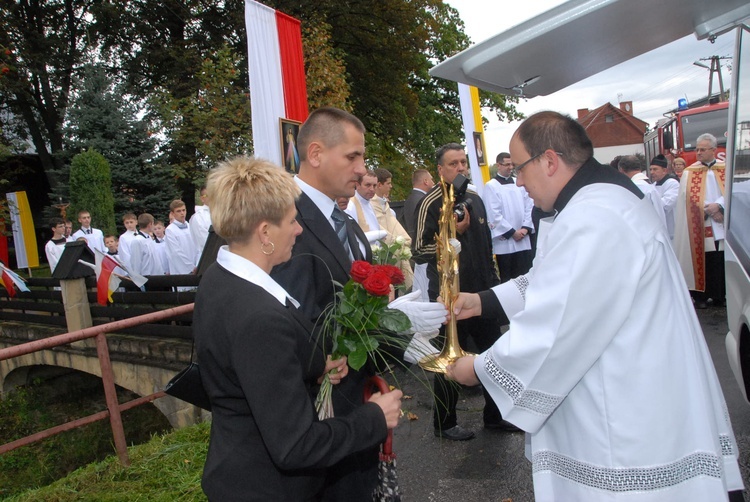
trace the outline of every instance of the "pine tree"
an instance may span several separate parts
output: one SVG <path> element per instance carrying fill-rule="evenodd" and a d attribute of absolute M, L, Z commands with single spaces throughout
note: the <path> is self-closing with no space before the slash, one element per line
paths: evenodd
<path fill-rule="evenodd" d="M 91 65 L 87 67 L 78 85 L 79 91 L 69 111 L 68 124 L 66 128 L 67 150 L 75 154 L 91 147 L 102 153 L 109 163 L 111 170 L 115 214 L 119 223 L 123 214 L 130 212 L 137 214 L 147 212 L 159 217 L 167 217 L 169 202 L 178 196 L 169 168 L 159 164 L 155 158 L 155 140 L 152 136 L 146 121 L 137 117 L 136 107 L 127 100 L 127 94 L 108 77 L 103 67 Z"/>

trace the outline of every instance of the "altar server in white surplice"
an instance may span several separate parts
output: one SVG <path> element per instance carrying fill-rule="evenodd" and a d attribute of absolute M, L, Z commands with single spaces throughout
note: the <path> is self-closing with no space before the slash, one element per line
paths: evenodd
<path fill-rule="evenodd" d="M 92 227 L 91 224 L 92 220 L 90 212 L 86 210 L 81 210 L 78 214 L 78 220 L 81 226 L 77 231 L 72 234 L 72 240 L 76 240 L 82 237 L 86 240 L 89 247 L 92 251 L 97 250 L 102 253 L 106 253 L 108 249 L 104 246 L 103 233 L 101 230 Z"/>
<path fill-rule="evenodd" d="M 211 225 L 211 218 L 208 198 L 205 185 L 200 188 L 200 200 L 204 205 L 196 206 L 195 211 L 189 222 L 190 228 L 190 232 L 193 238 L 199 258 L 201 255 L 206 243 Z"/>
<path fill-rule="evenodd" d="M 189 229 L 189 225 L 186 219 L 186 206 L 182 200 L 176 200 L 170 203 L 170 209 L 175 218 L 165 230 L 165 241 L 167 246 L 167 250 L 170 274 L 190 274 L 195 272 L 198 259 L 198 252 L 194 241 Z"/>
<path fill-rule="evenodd" d="M 157 245 L 151 237 L 153 231 L 154 217 L 146 212 L 138 216 L 138 223 L 139 229 L 135 237 L 131 242 L 130 270 L 139 275 L 164 275 L 166 272 L 164 268 L 157 249 Z"/>
<path fill-rule="evenodd" d="M 506 282 L 513 278 L 527 273 L 532 264 L 532 256 L 530 234 L 534 231 L 531 215 L 533 203 L 525 188 L 516 185 L 516 179 L 511 175 L 512 165 L 509 153 L 503 152 L 496 157 L 497 174 L 485 186 L 483 198 L 486 206 L 488 222 L 491 230 L 493 251 L 498 267 L 501 282 Z"/>
<path fill-rule="evenodd" d="M 553 112 L 540 112 L 527 119 L 511 138 L 510 151 L 520 186 L 525 186 L 535 203 L 544 211 L 555 211 L 555 215 L 540 222 L 537 252 L 532 270 L 522 277 L 476 294 L 461 293 L 453 306 L 459 320 L 477 315 L 510 318 L 510 328 L 490 349 L 476 356 L 463 357 L 449 367 L 448 376 L 464 384 L 482 384 L 495 400 L 504 418 L 527 432 L 527 453 L 532 465 L 536 501 L 719 501 L 742 496 L 743 483 L 737 461 L 738 451 L 718 379 L 667 232 L 647 199 L 625 176 L 593 159 L 593 147 L 582 126 L 570 117 Z M 669 299 L 670 308 L 664 309 L 664 299 Z"/>

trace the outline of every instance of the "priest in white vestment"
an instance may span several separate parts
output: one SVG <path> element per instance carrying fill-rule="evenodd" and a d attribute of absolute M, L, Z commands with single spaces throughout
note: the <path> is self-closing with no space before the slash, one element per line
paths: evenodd
<path fill-rule="evenodd" d="M 648 181 L 648 177 L 643 173 L 640 159 L 634 155 L 628 155 L 620 158 L 617 166 L 619 171 L 628 176 L 631 180 L 641 191 L 644 195 L 652 204 L 660 220 L 664 225 L 669 233 L 669 228 L 667 222 L 665 208 L 661 195 L 657 189 Z"/>
<path fill-rule="evenodd" d="M 678 199 L 680 180 L 673 174 L 668 171 L 668 161 L 664 155 L 659 154 L 651 160 L 649 170 L 654 186 L 661 197 L 665 213 L 668 233 L 671 239 L 674 239 L 675 227 L 675 207 Z"/>
<path fill-rule="evenodd" d="M 510 151 L 518 179 L 541 209 L 557 214 L 540 222 L 537 254 L 529 274 L 477 294 L 461 293 L 452 308 L 459 319 L 480 315 L 510 318 L 510 329 L 490 349 L 479 355 L 462 358 L 449 367 L 448 376 L 464 384 L 481 384 L 489 391 L 506 420 L 527 431 L 527 456 L 532 462 L 535 496 L 537 501 L 720 501 L 737 496 L 743 485 L 737 461 L 738 452 L 722 392 L 704 338 L 666 232 L 650 203 L 625 176 L 593 160 L 593 147 L 584 130 L 574 119 L 554 112 L 542 112 L 529 117 L 511 138 Z M 670 299 L 670 309 L 663 309 L 664 299 Z"/>

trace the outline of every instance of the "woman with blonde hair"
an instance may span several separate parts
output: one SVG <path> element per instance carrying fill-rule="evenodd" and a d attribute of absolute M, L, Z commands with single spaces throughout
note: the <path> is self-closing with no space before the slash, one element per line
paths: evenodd
<path fill-rule="evenodd" d="M 683 158 L 679 157 L 675 157 L 673 161 L 673 168 L 674 172 L 678 179 L 680 179 L 684 170 L 686 167 L 686 162 Z"/>
<path fill-rule="evenodd" d="M 396 426 L 400 411 L 401 391 L 373 395 L 371 400 L 348 415 L 319 421 L 312 403 L 313 387 L 333 367 L 340 371 L 332 377 L 337 384 L 347 373 L 346 360 L 327 361 L 314 339 L 309 321 L 297 311 L 294 299 L 268 275 L 273 267 L 290 259 L 295 240 L 302 230 L 296 220 L 295 200 L 301 192 L 290 175 L 281 168 L 263 160 L 239 157 L 223 163 L 209 174 L 207 186 L 214 231 L 229 243 L 220 249 L 216 261 L 204 274 L 197 294 L 193 323 L 196 351 L 204 385 L 212 405 L 212 423 L 209 447 L 201 486 L 210 500 L 225 502 L 234 500 L 283 501 L 319 500 L 325 469 L 354 452 L 373 447 L 384 440 L 388 429 Z"/>

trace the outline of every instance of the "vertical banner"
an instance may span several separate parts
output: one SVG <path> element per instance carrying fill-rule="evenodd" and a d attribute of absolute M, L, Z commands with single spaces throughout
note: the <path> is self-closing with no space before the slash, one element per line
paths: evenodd
<path fill-rule="evenodd" d="M 25 191 L 6 193 L 6 195 L 9 205 L 17 268 L 31 268 L 40 266 L 33 220 L 27 196 Z"/>
<path fill-rule="evenodd" d="M 250 91 L 254 156 L 272 161 L 279 166 L 283 166 L 282 143 L 280 129 L 280 119 L 287 119 L 302 122 L 307 118 L 308 112 L 306 86 L 300 25 L 299 21 L 253 0 L 245 0 L 245 18 L 247 34 Z"/>
<path fill-rule="evenodd" d="M 481 117 L 481 112 L 479 104 L 478 88 L 459 83 L 458 86 L 462 118 L 472 183 L 481 197 L 483 192 L 484 184 L 489 181 L 488 161 Z"/>

